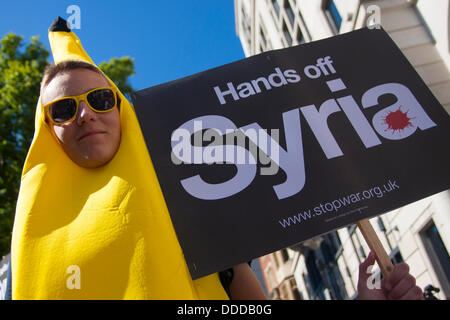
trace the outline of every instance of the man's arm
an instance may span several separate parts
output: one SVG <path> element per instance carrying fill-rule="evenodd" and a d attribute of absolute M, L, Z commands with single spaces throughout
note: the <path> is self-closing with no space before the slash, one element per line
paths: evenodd
<path fill-rule="evenodd" d="M 254 273 L 248 264 L 249 263 L 243 263 L 233 267 L 234 276 L 232 281 L 230 285 L 230 291 L 231 299 L 236 300 L 265 300 L 267 299 L 263 291 L 261 286 Z"/>

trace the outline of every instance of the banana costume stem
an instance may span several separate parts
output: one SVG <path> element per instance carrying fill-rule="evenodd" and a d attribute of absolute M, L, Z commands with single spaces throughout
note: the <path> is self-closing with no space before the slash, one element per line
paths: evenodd
<path fill-rule="evenodd" d="M 194 281 L 191 278 L 146 147 L 133 107 L 112 81 L 104 75 L 117 89 L 121 100 L 120 117 L 122 132 L 121 144 L 114 158 L 104 166 L 96 169 L 83 168 L 72 162 L 57 141 L 45 120 L 39 97 L 35 120 L 35 134 L 24 165 L 13 230 L 11 257 L 12 273 L 12 299 L 228 299 L 216 273 Z M 49 29 L 49 39 L 55 64 L 73 59 L 94 63 L 84 50 L 78 37 L 68 28 L 65 20 L 58 17 Z M 73 287 L 74 276 L 79 283 Z"/>

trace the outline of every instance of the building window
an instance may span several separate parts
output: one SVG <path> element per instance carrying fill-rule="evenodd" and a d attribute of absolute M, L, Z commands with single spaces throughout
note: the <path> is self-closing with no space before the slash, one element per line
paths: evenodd
<path fill-rule="evenodd" d="M 324 3 L 324 10 L 327 18 L 333 30 L 333 34 L 338 34 L 341 26 L 342 21 L 342 17 L 337 8 L 333 0 L 326 0 Z"/>
<path fill-rule="evenodd" d="M 276 252 L 272 254 L 272 256 L 275 262 L 276 269 L 279 269 L 280 266 L 279 263 Z"/>
<path fill-rule="evenodd" d="M 310 293 L 310 298 L 315 299 L 325 299 L 322 291 L 324 290 L 323 283 L 323 277 L 317 266 L 316 257 L 314 251 L 308 249 L 305 255 L 305 259 L 307 272 L 307 283 L 309 284 L 311 292 Z"/>
<path fill-rule="evenodd" d="M 352 245 L 354 252 L 354 253 L 358 260 L 358 264 L 359 263 L 363 262 L 361 260 L 360 254 L 359 256 L 358 251 L 355 242 L 356 233 L 354 232 L 353 232 L 349 234 L 350 241 Z"/>
<path fill-rule="evenodd" d="M 391 260 L 394 265 L 399 263 L 404 262 L 404 260 L 398 248 L 398 247 L 391 252 L 390 257 L 391 255 Z"/>
<path fill-rule="evenodd" d="M 366 255 L 362 245 L 359 246 L 359 251 L 360 255 L 363 260 L 366 259 L 367 256 Z"/>
<path fill-rule="evenodd" d="M 289 255 L 286 249 L 284 249 L 281 251 L 282 259 L 283 263 L 287 262 L 289 259 Z"/>
<path fill-rule="evenodd" d="M 450 297 L 450 257 L 447 249 L 442 239 L 436 226 L 433 221 L 421 232 L 421 237 L 429 257 L 437 275 L 445 295 Z"/>
<path fill-rule="evenodd" d="M 292 38 L 285 22 L 283 20 L 283 28 L 282 28 L 285 39 L 289 47 L 292 46 Z"/>
<path fill-rule="evenodd" d="M 262 42 L 263 42 L 264 48 L 267 44 L 267 41 L 263 31 L 261 30 L 260 34 Z"/>
<path fill-rule="evenodd" d="M 347 228 L 349 235 L 352 235 L 356 228 L 356 224 L 350 224 L 352 225 L 348 225 Z"/>
<path fill-rule="evenodd" d="M 355 231 L 352 235 L 352 240 L 353 238 L 358 247 L 358 254 L 362 261 L 364 261 L 366 258 L 367 257 L 361 242 L 359 237 L 357 233 Z"/>
<path fill-rule="evenodd" d="M 287 16 L 291 24 L 291 26 L 294 26 L 295 15 L 293 10 L 288 0 L 285 0 L 284 3 L 284 8 Z"/>
<path fill-rule="evenodd" d="M 312 290 L 310 282 L 307 275 L 304 273 L 302 273 L 303 282 L 306 288 L 308 296 L 311 300 L 314 295 L 313 290 Z"/>
<path fill-rule="evenodd" d="M 333 235 L 334 243 L 338 251 L 342 246 L 342 243 L 340 239 L 339 235 L 337 231 L 336 231 L 332 233 L 334 234 Z"/>
<path fill-rule="evenodd" d="M 265 51 L 265 50 L 260 44 L 259 48 L 259 52 L 261 52 L 261 53 Z"/>
<path fill-rule="evenodd" d="M 280 7 L 278 3 L 278 0 L 271 0 L 273 6 L 276 13 L 276 16 L 279 17 L 280 15 Z"/>
<path fill-rule="evenodd" d="M 297 284 L 295 280 L 296 279 L 292 277 L 290 280 L 290 285 L 292 293 L 294 300 L 303 300 L 303 299 L 302 295 L 298 289 Z"/>
<path fill-rule="evenodd" d="M 302 44 L 306 42 L 306 41 L 300 28 L 301 27 L 297 27 L 297 33 L 296 38 L 297 44 Z"/>

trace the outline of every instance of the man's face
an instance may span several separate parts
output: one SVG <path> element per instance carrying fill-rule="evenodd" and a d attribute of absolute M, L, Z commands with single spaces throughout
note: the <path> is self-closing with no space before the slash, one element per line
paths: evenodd
<path fill-rule="evenodd" d="M 121 133 L 119 109 L 115 108 L 109 112 L 101 113 L 94 112 L 84 101 L 80 101 L 78 109 L 78 113 L 73 121 L 59 125 L 53 125 L 51 121 L 48 122 L 53 129 L 63 148 L 66 153 L 74 162 L 83 167 L 90 168 L 95 168 L 104 165 L 113 158 L 119 147 L 121 138 Z M 43 105 L 62 97 L 79 95 L 95 88 L 110 86 L 107 80 L 100 74 L 91 70 L 79 68 L 59 74 L 48 84 L 43 93 L 41 99 Z"/>

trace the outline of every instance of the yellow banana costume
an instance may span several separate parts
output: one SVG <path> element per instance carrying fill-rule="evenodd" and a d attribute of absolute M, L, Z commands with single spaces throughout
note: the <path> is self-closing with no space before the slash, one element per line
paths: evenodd
<path fill-rule="evenodd" d="M 121 144 L 115 156 L 108 164 L 96 169 L 82 168 L 71 161 L 56 140 L 45 120 L 39 98 L 35 120 L 35 134 L 24 165 L 12 237 L 12 299 L 229 299 L 221 284 L 217 273 L 192 281 L 171 221 L 167 208 L 133 108 L 129 101 L 118 90 L 121 101 L 120 116 L 122 132 Z M 49 39 L 55 63 L 70 59 L 82 60 L 95 65 L 85 52 L 77 36 L 66 27 L 64 19 L 58 18 L 49 29 Z M 78 280 L 79 288 L 73 285 Z"/>

